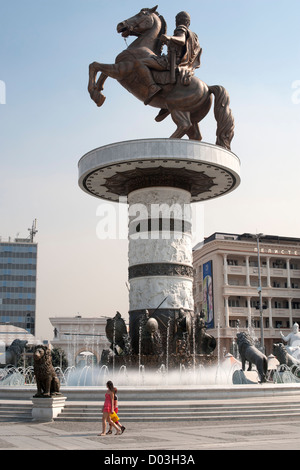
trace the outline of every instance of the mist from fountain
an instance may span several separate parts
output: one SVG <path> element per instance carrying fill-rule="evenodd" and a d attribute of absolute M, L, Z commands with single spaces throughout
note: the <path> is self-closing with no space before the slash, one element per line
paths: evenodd
<path fill-rule="evenodd" d="M 147 386 L 161 387 L 176 386 L 201 385 L 214 385 L 231 384 L 234 371 L 240 369 L 241 365 L 238 361 L 231 362 L 231 360 L 225 358 L 222 362 L 213 366 L 194 365 L 190 368 L 180 364 L 180 368 L 175 370 L 169 368 L 167 364 L 163 364 L 156 370 L 146 370 L 145 366 L 141 363 L 136 370 L 131 369 L 124 365 L 118 368 L 109 368 L 105 365 L 100 366 L 94 365 L 86 365 L 83 367 L 69 367 L 64 371 L 59 367 L 55 368 L 58 377 L 62 388 L 66 386 L 104 386 L 109 379 L 120 386 L 142 387 Z M 35 381 L 33 367 L 19 368 L 9 366 L 1 370 L 0 375 L 0 386 L 19 386 L 34 385 Z"/>

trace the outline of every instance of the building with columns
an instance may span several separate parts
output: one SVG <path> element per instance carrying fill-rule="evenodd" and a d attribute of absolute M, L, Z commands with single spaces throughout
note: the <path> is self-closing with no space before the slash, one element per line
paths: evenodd
<path fill-rule="evenodd" d="M 251 329 L 252 334 L 260 340 L 261 332 L 259 301 L 259 291 L 261 287 L 262 302 L 264 342 L 266 354 L 272 354 L 272 343 L 281 342 L 280 331 L 286 334 L 295 322 L 300 323 L 300 239 L 276 236 L 261 235 L 257 244 L 257 235 L 247 234 L 237 234 L 215 233 L 194 248 L 193 255 L 194 277 L 194 293 L 195 311 L 204 310 L 206 322 L 210 333 L 220 340 L 220 346 L 223 351 L 230 351 L 238 330 L 243 331 Z"/>
<path fill-rule="evenodd" d="M 54 336 L 51 342 L 52 348 L 61 348 L 65 353 L 69 366 L 84 365 L 93 363 L 97 364 L 100 362 L 102 351 L 109 348 L 110 344 L 107 339 L 105 332 L 107 317 L 84 318 L 79 315 L 75 317 L 53 317 L 49 318 L 54 330 L 53 329 Z"/>

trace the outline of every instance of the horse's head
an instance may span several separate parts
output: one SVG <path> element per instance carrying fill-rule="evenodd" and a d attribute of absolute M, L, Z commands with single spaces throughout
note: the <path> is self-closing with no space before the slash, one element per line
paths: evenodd
<path fill-rule="evenodd" d="M 122 34 L 123 37 L 134 36 L 140 36 L 143 32 L 148 30 L 152 28 L 155 22 L 158 20 L 159 16 L 156 10 L 158 6 L 156 6 L 151 9 L 147 8 L 143 8 L 139 13 L 134 16 L 123 21 L 117 25 L 117 32 Z"/>

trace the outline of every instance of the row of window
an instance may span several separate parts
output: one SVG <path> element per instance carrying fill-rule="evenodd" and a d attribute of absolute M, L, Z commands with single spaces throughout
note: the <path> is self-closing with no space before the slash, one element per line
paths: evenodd
<path fill-rule="evenodd" d="M 37 257 L 37 253 L 31 252 L 15 252 L 9 251 L 1 252 L 0 250 L 0 260 L 8 258 L 14 258 L 12 259 L 18 258 L 23 259 L 36 259 Z"/>
<path fill-rule="evenodd" d="M 23 270 L 35 270 L 36 268 L 36 263 L 23 263 L 25 264 L 19 263 L 0 263 L 0 270 L 14 270 L 18 269 Z"/>
<path fill-rule="evenodd" d="M 1 274 L 0 272 L 0 282 L 4 281 L 8 281 L 19 282 L 19 281 L 24 282 L 35 282 L 36 280 L 36 275 L 26 274 L 27 275 L 21 274 L 23 275 L 9 274 Z"/>
<path fill-rule="evenodd" d="M 0 254 L 2 254 L 6 252 L 17 253 L 27 253 L 25 252 L 36 253 L 37 251 L 37 245 L 27 244 L 7 244 L 7 245 L 0 242 Z"/>
<path fill-rule="evenodd" d="M 13 304 L 3 304 L 5 305 L 0 304 L 0 314 L 2 314 L 6 313 L 10 315 L 11 313 L 24 315 L 24 312 L 34 313 L 35 311 L 35 304 L 29 304 L 28 301 L 25 305 L 19 304 L 17 306 Z"/>
<path fill-rule="evenodd" d="M 245 281 L 238 279 L 230 279 L 229 277 L 228 281 L 228 285 L 235 286 L 240 286 L 245 287 L 247 286 Z M 287 282 L 274 281 L 271 283 L 271 287 L 276 288 L 288 288 L 288 286 Z M 250 287 L 258 287 L 259 283 L 259 282 L 257 278 L 252 280 L 250 280 Z M 295 289 L 299 289 L 300 287 L 300 286 L 299 282 L 291 282 L 291 288 Z M 267 284 L 266 280 L 262 280 L 262 287 L 268 287 Z"/>
<path fill-rule="evenodd" d="M 23 314 L 25 313 L 17 313 L 15 314 L 1 314 L 0 317 L 0 322 L 2 323 L 6 323 L 10 322 L 15 323 L 26 322 L 33 323 L 34 321 L 34 316 L 31 315 L 33 314 L 25 315 Z"/>
<path fill-rule="evenodd" d="M 248 328 L 249 324 L 248 320 L 245 320 L 245 322 L 239 320 L 233 319 L 235 320 L 229 320 L 229 326 L 232 328 Z M 273 320 L 272 325 L 273 323 L 273 327 L 277 329 L 282 328 L 291 328 L 289 320 Z M 251 322 L 251 327 L 254 328 L 260 328 L 260 320 L 256 320 L 254 318 Z M 269 328 L 270 324 L 268 318 L 264 319 L 264 326 L 265 328 Z"/>
<path fill-rule="evenodd" d="M 5 323 L 11 322 L 16 323 L 24 322 L 25 320 L 25 318 L 21 316 L 15 316 L 13 317 L 9 315 L 0 315 L 0 322 Z"/>
<path fill-rule="evenodd" d="M 26 271 L 26 276 L 36 276 L 36 270 L 17 270 L 17 269 L 13 272 L 12 270 L 8 269 L 6 270 L 2 270 L 2 276 L 8 276 L 12 275 L 12 273 L 16 275 L 17 276 L 23 276 L 23 278 L 25 277 L 25 273 Z"/>
<path fill-rule="evenodd" d="M 277 260 L 275 261 L 270 263 L 270 268 L 279 269 L 287 269 L 287 265 L 285 261 L 281 260 Z M 244 259 L 241 263 L 241 261 L 236 259 L 227 259 L 227 265 L 232 266 L 246 266 L 246 262 Z M 300 265 L 294 262 L 290 262 L 290 269 L 295 270 L 300 269 Z M 249 263 L 249 267 L 258 267 L 258 261 L 251 261 L 250 259 Z M 262 260 L 261 263 L 261 267 L 267 267 L 267 262 Z"/>
<path fill-rule="evenodd" d="M 228 306 L 231 307 L 239 307 L 246 308 L 247 306 L 247 301 L 245 300 L 242 301 L 238 299 L 230 298 L 228 300 Z M 285 300 L 281 300 L 279 301 L 275 301 L 271 308 L 279 309 L 283 308 L 284 309 L 288 309 L 289 307 L 289 302 Z M 292 309 L 300 309 L 300 301 L 292 301 Z M 251 308 L 255 308 L 258 307 L 258 300 L 251 300 L 250 303 Z M 263 305 L 267 308 L 267 305 L 265 301 L 263 301 Z M 225 304 L 225 299 L 224 301 L 224 306 Z"/>
<path fill-rule="evenodd" d="M 12 303 L 14 303 L 9 301 L 11 300 L 18 300 L 35 299 L 35 294 L 29 293 L 17 293 L 7 292 L 9 293 L 1 294 L 0 299 L 0 304 Z"/>
<path fill-rule="evenodd" d="M 0 293 L 36 293 L 36 288 L 34 287 L 28 287 L 20 286 L 16 287 L 10 286 L 0 286 Z"/>

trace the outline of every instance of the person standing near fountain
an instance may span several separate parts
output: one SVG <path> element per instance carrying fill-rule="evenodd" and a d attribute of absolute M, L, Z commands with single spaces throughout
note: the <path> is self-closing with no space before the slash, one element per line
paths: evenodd
<path fill-rule="evenodd" d="M 114 387 L 114 410 L 117 415 L 118 413 L 118 404 L 117 389 L 118 388 Z M 124 432 L 126 428 L 119 422 L 121 421 L 116 421 L 115 423 L 120 429 L 122 434 Z M 108 432 L 106 433 L 108 434 L 112 434 L 112 426 L 110 423 L 110 427 Z"/>
<path fill-rule="evenodd" d="M 112 382 L 108 381 L 106 384 L 108 391 L 105 395 L 105 399 L 102 411 L 103 415 L 102 416 L 102 432 L 99 436 L 105 436 L 106 434 L 106 428 L 107 422 L 108 422 L 110 426 L 114 427 L 116 430 L 116 434 L 120 436 L 121 432 L 117 425 L 112 421 L 109 414 L 114 412 L 114 387 Z"/>

